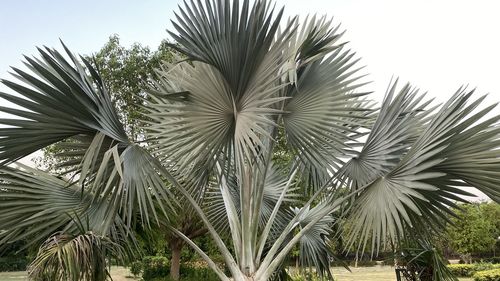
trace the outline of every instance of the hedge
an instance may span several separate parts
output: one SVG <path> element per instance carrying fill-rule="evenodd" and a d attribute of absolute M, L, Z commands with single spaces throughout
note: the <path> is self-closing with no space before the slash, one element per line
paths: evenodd
<path fill-rule="evenodd" d="M 488 270 L 496 269 L 500 269 L 500 264 L 482 263 L 476 263 L 474 264 L 454 264 L 448 265 L 448 267 L 453 274 L 458 277 L 471 277 L 477 272 Z"/>
<path fill-rule="evenodd" d="M 500 268 L 495 268 L 497 269 L 486 270 L 484 271 L 480 271 L 474 274 L 473 279 L 475 281 L 500 281 Z"/>
<path fill-rule="evenodd" d="M 170 264 L 169 260 L 165 257 L 161 256 L 148 256 L 143 258 L 142 263 L 142 276 L 145 281 L 153 280 L 156 278 L 161 278 L 169 276 L 170 268 Z"/>
<path fill-rule="evenodd" d="M 478 257 L 472 258 L 473 263 L 487 263 L 500 264 L 500 257 L 498 256 L 494 257 Z M 462 261 L 464 260 L 460 260 L 461 263 L 466 263 Z"/>
<path fill-rule="evenodd" d="M 459 277 L 470 277 L 476 272 L 474 264 L 450 264 L 449 266 L 448 264 L 448 268 L 452 273 L 453 275 Z"/>
<path fill-rule="evenodd" d="M 0 257 L 0 272 L 24 271 L 25 271 L 29 263 L 29 262 L 26 258 L 22 257 Z"/>
<path fill-rule="evenodd" d="M 170 267 L 170 263 L 169 259 L 163 256 L 148 256 L 143 258 L 143 260 L 134 262 L 129 265 L 132 274 L 133 273 L 140 274 L 142 271 L 142 277 L 144 281 L 169 281 Z M 180 267 L 180 276 L 182 281 L 197 281 L 201 280 L 208 281 L 218 281 L 219 279 L 215 273 L 203 263 L 183 263 Z"/>

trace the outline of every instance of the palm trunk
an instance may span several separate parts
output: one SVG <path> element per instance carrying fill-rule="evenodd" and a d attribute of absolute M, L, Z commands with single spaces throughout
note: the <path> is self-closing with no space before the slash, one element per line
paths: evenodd
<path fill-rule="evenodd" d="M 179 280 L 180 276 L 180 263 L 181 253 L 183 245 L 183 242 L 178 239 L 174 239 L 170 244 L 171 252 L 172 256 L 171 263 L 170 272 L 170 276 L 172 280 Z"/>

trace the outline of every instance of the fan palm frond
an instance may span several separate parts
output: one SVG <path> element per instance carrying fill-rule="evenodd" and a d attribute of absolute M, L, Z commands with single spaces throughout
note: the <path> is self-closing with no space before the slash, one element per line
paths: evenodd
<path fill-rule="evenodd" d="M 255 1 L 251 8 L 249 0 L 244 0 L 240 8 L 240 2 L 236 1 L 223 0 L 210 2 L 191 1 L 191 5 L 187 5 L 179 10 L 179 14 L 176 14 L 176 21 L 171 21 L 177 33 L 170 31 L 168 32 L 178 44 L 170 45 L 193 61 L 199 61 L 215 67 L 225 79 L 236 101 L 240 100 L 240 97 L 246 94 L 256 81 L 262 82 L 254 76 L 265 77 L 262 67 L 270 56 L 277 56 L 271 50 L 282 43 L 289 35 L 288 31 L 282 32 L 277 40 L 275 37 L 283 14 L 283 8 L 275 15 L 270 3 L 265 1 Z M 293 22 L 287 25 L 286 30 L 291 30 Z"/>
<path fill-rule="evenodd" d="M 294 149 L 304 165 L 304 170 L 311 174 L 315 186 L 322 186 L 334 171 L 338 170 L 343 163 L 342 159 L 351 154 L 353 149 L 351 143 L 356 142 L 360 135 L 359 128 L 368 126 L 371 121 L 370 115 L 371 111 L 368 102 L 362 99 L 367 93 L 355 93 L 354 91 L 364 84 L 358 80 L 363 77 L 357 74 L 359 70 L 356 66 L 357 60 L 353 59 L 354 54 L 340 46 L 332 52 L 322 54 L 329 56 L 320 60 L 316 60 L 304 65 L 298 76 L 297 86 L 290 87 L 289 98 L 284 106 L 283 123 L 288 145 Z"/>
<path fill-rule="evenodd" d="M 418 95 L 418 91 L 407 84 L 397 93 L 397 80 L 390 87 L 382 103 L 382 106 L 376 120 L 371 129 L 369 135 L 360 152 L 343 166 L 339 174 L 339 178 L 352 188 L 357 189 L 362 187 L 378 178 L 383 176 L 390 172 L 401 160 L 411 146 L 419 136 L 428 120 L 428 116 L 434 110 L 425 108 L 431 103 L 431 100 L 423 102 L 425 95 Z"/>
<path fill-rule="evenodd" d="M 0 171 L 0 221 L 2 228 L 0 235 L 0 244 L 4 246 L 8 243 L 29 238 L 29 245 L 36 244 L 44 240 L 51 235 L 62 230 L 68 234 L 77 234 L 80 229 L 72 218 L 72 214 L 76 215 L 84 220 L 89 229 L 100 235 L 105 235 L 116 241 L 127 241 L 127 252 L 135 252 L 135 239 L 118 214 L 109 210 L 110 203 L 105 199 L 94 199 L 91 193 L 78 188 L 76 184 L 40 171 L 18 164 L 20 168 L 2 167 Z"/>
<path fill-rule="evenodd" d="M 372 252 L 389 238 L 394 242 L 405 233 L 405 228 L 422 227 L 422 231 L 433 226 L 442 224 L 443 214 L 449 212 L 449 207 L 456 206 L 456 201 L 467 201 L 456 195 L 471 195 L 459 188 L 465 184 L 461 178 L 455 176 L 444 169 L 440 169 L 449 157 L 454 157 L 460 150 L 448 150 L 459 140 L 476 130 L 474 123 L 487 113 L 492 107 L 487 108 L 474 115 L 469 115 L 485 97 L 480 98 L 469 103 L 472 93 L 461 88 L 432 118 L 424 127 L 416 141 L 411 146 L 393 169 L 376 177 L 373 181 L 365 185 L 353 208 L 353 213 L 351 217 L 355 225 L 352 232 L 351 241 L 357 237 L 364 241 L 363 249 L 367 242 L 368 237 L 372 237 Z M 489 138 L 483 138 L 472 146 L 492 148 L 491 142 L 498 138 L 498 131 Z M 484 151 L 485 161 L 476 162 L 480 166 L 492 162 L 498 161 L 495 152 L 489 154 Z M 473 181 L 465 183 L 482 189 L 482 185 L 473 185 Z M 481 123 L 477 126 L 483 127 L 486 123 Z M 459 170 L 463 175 L 468 172 Z M 467 127 L 471 130 L 464 131 Z M 491 184 L 493 181 L 484 183 Z"/>
<path fill-rule="evenodd" d="M 19 82 L 1 81 L 17 94 L 0 93 L 0 97 L 17 105 L 22 109 L 0 107 L 0 111 L 14 115 L 12 119 L 0 118 L 0 124 L 7 126 L 0 129 L 0 164 L 6 165 L 40 149 L 58 142 L 64 141 L 68 149 L 62 152 L 61 156 L 70 159 L 60 164 L 78 175 L 81 188 L 88 188 L 100 196 L 113 196 L 114 208 L 107 210 L 116 212 L 124 207 L 129 210 L 121 213 L 131 221 L 131 209 L 138 209 L 144 221 L 149 221 L 149 212 L 153 213 L 152 218 L 156 215 L 151 197 L 157 197 L 162 204 L 169 202 L 170 198 L 163 182 L 152 164 L 146 159 L 148 154 L 145 150 L 129 140 L 108 93 L 98 73 L 84 57 L 77 58 L 63 45 L 66 53 L 66 57 L 54 49 L 39 49 L 41 59 L 26 57 L 25 65 L 30 69 L 30 73 L 14 68 L 12 74 Z M 142 163 L 141 169 L 135 169 L 135 163 Z M 95 199 L 104 205 L 105 200 Z M 106 179 L 105 184 L 98 179 Z"/>
<path fill-rule="evenodd" d="M 21 107 L 23 109 L 15 109 L 8 107 L 1 107 L 0 111 L 14 115 L 18 119 L 1 119 L 0 123 L 9 127 L 0 129 L 2 151 L 0 157 L 2 163 L 11 163 L 40 149 L 52 144 L 70 137 L 82 134 L 86 135 L 101 132 L 112 139 L 121 142 L 129 141 L 113 107 L 110 99 L 98 75 L 82 57 L 82 61 L 86 63 L 91 75 L 87 74 L 75 56 L 65 47 L 67 55 L 71 58 L 69 62 L 57 51 L 49 48 L 39 49 L 41 59 L 26 57 L 26 66 L 31 70 L 32 74 L 14 67 L 12 75 L 20 81 L 18 82 L 3 80 L 1 82 L 19 95 L 0 93 L 0 97 Z"/>

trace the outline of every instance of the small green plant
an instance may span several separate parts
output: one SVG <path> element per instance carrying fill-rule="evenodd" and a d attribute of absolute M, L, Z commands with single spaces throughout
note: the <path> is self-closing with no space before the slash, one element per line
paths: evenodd
<path fill-rule="evenodd" d="M 130 271 L 133 276 L 137 278 L 142 273 L 143 269 L 143 263 L 140 261 L 135 261 L 130 264 Z"/>
<path fill-rule="evenodd" d="M 294 273 L 289 276 L 291 279 L 291 281 L 317 281 L 321 280 L 319 276 L 313 272 L 309 271 L 305 271 L 305 272 L 298 273 Z"/>
<path fill-rule="evenodd" d="M 142 271 L 142 277 L 144 281 L 171 281 L 170 274 L 170 263 L 169 259 L 163 256 L 148 256 L 143 258 L 142 262 L 138 261 L 134 262 L 130 265 L 130 272 L 137 277 Z M 207 265 L 203 263 L 189 262 L 180 266 L 180 281 L 196 281 L 200 280 L 209 281 L 215 281 L 219 280 L 216 273 L 213 272 Z"/>
<path fill-rule="evenodd" d="M 214 280 L 219 280 L 217 276 L 210 268 L 206 267 L 201 267 L 190 265 L 181 265 L 180 271 L 181 279 L 182 281 L 187 280 L 203 280 L 207 281 Z"/>
<path fill-rule="evenodd" d="M 473 279 L 475 281 L 500 281 L 500 268 L 496 268 L 496 269 L 487 270 L 483 271 L 480 271 L 474 274 Z"/>
<path fill-rule="evenodd" d="M 143 263 L 143 272 L 142 276 L 145 281 L 151 281 L 156 279 L 154 278 L 164 278 L 168 276 L 170 272 L 170 264 L 169 260 L 165 257 L 161 256 L 148 256 L 143 258 L 142 265 Z"/>

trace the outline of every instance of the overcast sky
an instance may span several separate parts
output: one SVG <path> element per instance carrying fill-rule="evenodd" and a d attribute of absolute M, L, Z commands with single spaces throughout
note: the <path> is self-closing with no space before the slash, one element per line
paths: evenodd
<path fill-rule="evenodd" d="M 277 0 L 278 6 L 285 5 L 286 15 L 300 14 L 303 18 L 307 13 L 327 14 L 334 17 L 334 21 L 347 30 L 345 38 L 360 57 L 372 83 L 369 87 L 374 91 L 373 98 L 380 101 L 392 76 L 398 76 L 403 81 L 408 81 L 442 101 L 450 97 L 459 86 L 466 84 L 472 88 L 477 87 L 478 94 L 490 93 L 488 103 L 500 101 L 500 21 L 498 1 L 465 1 L 455 0 L 423 1 L 381 0 L 377 1 L 345 0 Z M 111 34 L 118 34 L 126 46 L 136 41 L 156 49 L 161 40 L 167 38 L 165 30 L 171 26 L 169 22 L 180 1 L 164 0 L 83 0 L 79 1 L 57 0 L 2 0 L 0 11 L 0 77 L 6 78 L 9 65 L 20 66 L 22 54 L 32 55 L 36 53 L 35 46 L 59 47 L 59 37 L 76 53 L 89 54 L 98 50 L 107 40 Z"/>

